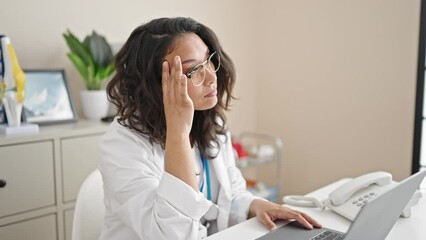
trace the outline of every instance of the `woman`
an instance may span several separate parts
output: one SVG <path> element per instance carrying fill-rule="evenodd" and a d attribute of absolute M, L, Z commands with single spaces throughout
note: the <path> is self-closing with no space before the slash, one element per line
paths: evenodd
<path fill-rule="evenodd" d="M 189 18 L 161 18 L 152 21 L 135 29 L 116 57 L 116 74 L 107 87 L 110 100 L 115 104 L 118 110 L 118 115 L 101 141 L 101 161 L 99 167 L 103 177 L 105 194 L 106 216 L 101 239 L 200 239 L 254 216 L 269 229 L 275 228 L 274 219 L 295 219 L 300 222 L 307 228 L 320 227 L 318 223 L 307 215 L 255 197 L 246 190 L 245 182 L 240 172 L 236 167 L 229 133 L 226 129 L 226 122 L 224 111 L 228 109 L 232 96 L 232 91 L 235 81 L 235 73 L 232 61 L 222 48 L 214 32 L 205 26 Z"/>

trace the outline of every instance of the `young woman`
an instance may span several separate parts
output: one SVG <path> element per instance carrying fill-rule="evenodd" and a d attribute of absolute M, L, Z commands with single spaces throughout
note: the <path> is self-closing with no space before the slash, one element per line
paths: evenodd
<path fill-rule="evenodd" d="M 99 168 L 103 176 L 105 196 L 106 214 L 101 239 L 200 239 L 254 216 L 269 229 L 275 228 L 274 219 L 295 219 L 300 222 L 307 228 L 320 227 L 319 223 L 305 214 L 253 196 L 246 189 L 245 181 L 235 164 L 230 135 L 226 128 L 226 120 L 224 112 L 228 107 L 232 98 L 232 90 L 235 83 L 235 71 L 232 61 L 222 48 L 214 32 L 205 26 L 189 18 L 163 18 L 154 20 L 135 29 L 116 57 L 116 74 L 107 87 L 110 100 L 115 104 L 118 110 L 117 117 L 101 140 L 101 160 Z"/>

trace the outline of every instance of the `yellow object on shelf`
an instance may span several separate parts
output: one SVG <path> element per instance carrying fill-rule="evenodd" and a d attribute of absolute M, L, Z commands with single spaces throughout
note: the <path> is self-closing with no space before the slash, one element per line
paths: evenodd
<path fill-rule="evenodd" d="M 3 81 L 1 82 L 0 83 L 0 101 L 1 103 L 1 99 L 5 96 L 4 95 L 6 89 L 6 85 Z"/>
<path fill-rule="evenodd" d="M 10 40 L 7 36 L 0 36 L 3 67 L 2 69 L 3 73 L 3 77 L 1 81 L 0 88 L 1 92 L 0 93 L 1 101 L 3 105 L 6 115 L 7 119 L 7 123 L 9 127 L 19 127 L 21 124 L 21 118 L 23 106 L 25 95 L 25 86 L 26 78 L 24 73 L 19 65 L 15 50 Z"/>
<path fill-rule="evenodd" d="M 25 95 L 25 87 L 26 77 L 20 66 L 16 56 L 16 53 L 14 49 L 12 44 L 7 45 L 9 52 L 12 64 L 13 78 L 14 76 L 17 92 L 17 100 L 20 104 L 24 101 Z"/>

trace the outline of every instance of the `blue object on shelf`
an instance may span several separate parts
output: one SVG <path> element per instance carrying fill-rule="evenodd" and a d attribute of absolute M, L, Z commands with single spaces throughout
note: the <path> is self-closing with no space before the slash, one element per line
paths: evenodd
<path fill-rule="evenodd" d="M 268 200 L 272 202 L 277 202 L 278 198 L 278 188 L 274 186 L 266 186 L 259 185 L 261 186 L 257 186 L 248 188 L 248 192 L 249 191 L 254 195 Z"/>

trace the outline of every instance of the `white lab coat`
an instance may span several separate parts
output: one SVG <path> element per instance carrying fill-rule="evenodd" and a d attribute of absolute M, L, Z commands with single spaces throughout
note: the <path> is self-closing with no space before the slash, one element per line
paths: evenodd
<path fill-rule="evenodd" d="M 124 127 L 115 120 L 102 138 L 100 144 L 101 158 L 99 168 L 103 178 L 105 196 L 104 201 L 106 209 L 105 220 L 100 239 L 124 239 L 128 240 L 137 239 L 184 239 L 188 240 L 204 238 L 207 234 L 206 228 L 199 223 L 201 217 L 210 218 L 217 218 L 217 227 L 218 231 L 243 221 L 247 219 L 248 211 L 254 196 L 246 190 L 246 183 L 236 165 L 229 133 L 226 140 L 224 136 L 220 136 L 221 144 L 218 156 L 210 162 L 210 167 L 216 174 L 219 185 L 217 205 L 206 199 L 202 193 L 194 191 L 191 187 L 179 179 L 164 171 L 164 150 L 157 143 L 150 143 L 148 138 Z"/>

